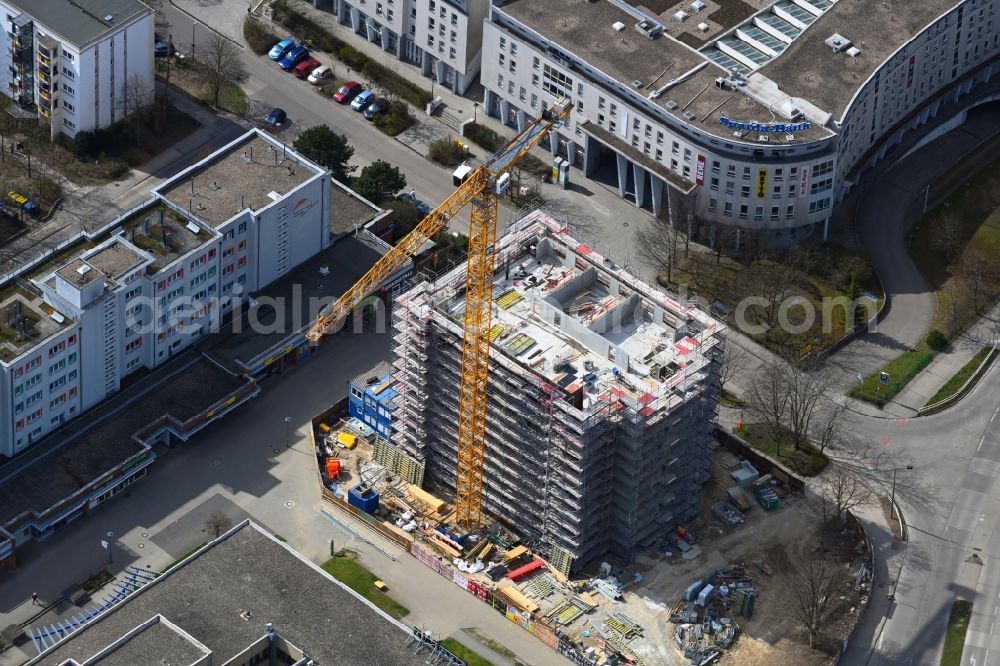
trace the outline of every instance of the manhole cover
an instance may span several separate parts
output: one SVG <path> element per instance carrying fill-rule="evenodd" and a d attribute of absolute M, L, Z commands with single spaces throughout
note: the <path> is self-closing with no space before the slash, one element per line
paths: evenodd
<path fill-rule="evenodd" d="M 274 454 L 276 454 L 280 453 L 280 449 L 278 448 L 273 448 L 272 450 Z"/>
<path fill-rule="evenodd" d="M 144 538 L 148 538 L 148 536 L 149 536 L 147 532 L 144 532 L 140 535 Z"/>
<path fill-rule="evenodd" d="M 629 225 L 629 223 L 627 222 L 623 222 L 622 226 L 624 227 L 628 227 Z"/>
<path fill-rule="evenodd" d="M 140 549 L 143 549 L 144 547 L 144 543 L 139 543 L 137 547 Z"/>
<path fill-rule="evenodd" d="M 294 506 L 294 502 L 290 501 L 287 501 L 285 504 L 286 507 L 290 507 L 289 508 Z"/>

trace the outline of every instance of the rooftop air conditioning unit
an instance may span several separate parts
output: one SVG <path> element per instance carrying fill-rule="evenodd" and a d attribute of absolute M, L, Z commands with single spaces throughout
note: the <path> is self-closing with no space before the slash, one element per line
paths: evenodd
<path fill-rule="evenodd" d="M 758 137 L 758 141 L 763 142 L 768 142 L 769 140 L 769 135 L 765 134 L 759 134 Z"/>
<path fill-rule="evenodd" d="M 785 134 L 785 140 L 791 142 L 795 140 L 795 135 L 793 134 Z"/>
<path fill-rule="evenodd" d="M 683 115 L 687 120 L 691 120 L 695 119 L 696 116 L 690 111 L 685 111 L 684 110 Z"/>
<path fill-rule="evenodd" d="M 825 43 L 836 53 L 844 51 L 851 46 L 851 41 L 845 37 L 837 33 L 835 33 L 825 40 Z"/>
<path fill-rule="evenodd" d="M 665 105 L 667 108 L 672 110 L 678 108 L 678 103 L 673 100 L 668 100 Z"/>
<path fill-rule="evenodd" d="M 743 137 L 743 133 L 744 134 L 742 130 L 738 130 L 733 132 L 733 136 L 738 139 Z"/>
<path fill-rule="evenodd" d="M 723 90 L 727 89 L 727 83 L 725 77 L 719 77 L 715 79 L 715 83 L 716 87 Z"/>
<path fill-rule="evenodd" d="M 697 29 L 701 32 L 708 32 L 710 28 L 710 25 L 706 22 L 702 22 L 697 25 Z"/>
<path fill-rule="evenodd" d="M 646 36 L 651 39 L 655 39 L 663 32 L 664 28 L 662 25 L 652 20 L 647 19 L 642 21 L 641 21 L 635 25 L 635 29 Z"/>
<path fill-rule="evenodd" d="M 852 46 L 846 50 L 847 55 L 852 57 L 856 57 L 860 55 L 861 50 L 856 47 Z"/>
<path fill-rule="evenodd" d="M 619 32 L 623 31 L 625 27 L 626 27 L 624 23 L 620 21 L 616 21 L 612 26 L 614 30 L 618 31 Z"/>
<path fill-rule="evenodd" d="M 641 89 L 645 86 L 644 85 L 641 80 L 636 79 L 632 83 L 632 87 L 636 89 Z"/>

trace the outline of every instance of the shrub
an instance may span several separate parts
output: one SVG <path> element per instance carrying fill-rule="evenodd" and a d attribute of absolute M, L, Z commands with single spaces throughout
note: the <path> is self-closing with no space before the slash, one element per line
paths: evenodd
<path fill-rule="evenodd" d="M 36 195 L 41 200 L 50 203 L 52 203 L 61 196 L 62 193 L 60 185 L 50 178 L 43 177 L 34 181 L 33 184 Z"/>
<path fill-rule="evenodd" d="M 465 158 L 465 153 L 452 139 L 442 138 L 432 142 L 429 147 L 428 158 L 437 163 L 447 167 L 454 167 L 462 163 Z"/>
<path fill-rule="evenodd" d="M 926 342 L 930 348 L 936 351 L 941 351 L 947 347 L 948 341 L 945 335 L 937 329 L 933 329 L 926 335 Z"/>
<path fill-rule="evenodd" d="M 255 19 L 248 18 L 244 20 L 243 31 L 243 35 L 252 51 L 258 55 L 262 55 L 268 52 L 273 45 L 278 41 L 278 37 L 263 23 Z"/>
<path fill-rule="evenodd" d="M 391 104 L 388 112 L 375 118 L 374 123 L 380 130 L 390 136 L 396 136 L 410 127 L 416 122 L 410 111 L 408 105 L 404 102 L 397 100 Z"/>
<path fill-rule="evenodd" d="M 464 136 L 477 145 L 491 153 L 495 152 L 504 146 L 509 141 L 506 137 L 499 135 L 494 131 L 486 126 L 475 123 L 470 123 L 465 126 L 465 132 Z"/>

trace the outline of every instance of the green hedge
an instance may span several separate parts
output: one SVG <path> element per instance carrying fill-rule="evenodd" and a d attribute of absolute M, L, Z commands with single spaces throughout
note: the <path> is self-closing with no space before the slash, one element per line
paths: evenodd
<path fill-rule="evenodd" d="M 476 123 L 470 123 L 465 126 L 464 137 L 492 154 L 507 144 L 508 138 L 483 125 Z"/>
<path fill-rule="evenodd" d="M 244 20 L 243 33 L 244 37 L 252 51 L 258 55 L 266 54 L 279 40 L 275 33 L 264 24 L 258 20 L 249 18 Z"/>

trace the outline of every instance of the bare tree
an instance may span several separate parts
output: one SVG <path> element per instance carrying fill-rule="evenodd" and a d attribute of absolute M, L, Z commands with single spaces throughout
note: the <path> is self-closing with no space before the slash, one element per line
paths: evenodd
<path fill-rule="evenodd" d="M 636 231 L 637 251 L 637 256 L 640 262 L 657 271 L 665 271 L 667 283 L 672 283 L 680 261 L 681 241 L 680 234 L 669 221 L 656 217 L 644 228 L 640 228 Z"/>
<path fill-rule="evenodd" d="M 720 371 L 720 379 L 721 383 L 724 388 L 733 381 L 736 377 L 741 375 L 746 371 L 749 359 L 749 352 L 743 347 L 735 343 L 730 337 L 725 340 L 722 352 Z"/>
<path fill-rule="evenodd" d="M 985 305 L 985 301 L 992 290 L 997 272 L 997 258 L 990 252 L 980 247 L 970 247 L 962 256 L 959 268 L 972 296 L 972 303 L 975 314 L 979 314 L 981 305 Z"/>
<path fill-rule="evenodd" d="M 823 483 L 822 496 L 830 504 L 839 522 L 843 523 L 846 519 L 846 513 L 851 510 L 868 504 L 874 499 L 875 494 L 869 481 L 860 470 L 834 460 L 828 467 L 822 478 Z"/>
<path fill-rule="evenodd" d="M 200 60 L 204 66 L 206 79 L 213 106 L 218 107 L 221 93 L 226 83 L 237 83 L 243 80 L 246 74 L 241 58 L 240 50 L 228 39 L 217 33 L 213 33 L 203 48 Z"/>
<path fill-rule="evenodd" d="M 831 619 L 837 608 L 836 603 L 846 579 L 841 568 L 835 564 L 824 560 L 808 558 L 798 562 L 794 571 L 784 577 L 784 585 L 788 600 L 787 611 L 792 619 L 808 634 L 810 648 L 816 649 L 819 632 Z"/>
<path fill-rule="evenodd" d="M 780 446 L 784 428 L 783 423 L 788 412 L 788 405 L 790 398 L 788 383 L 785 374 L 785 367 L 779 362 L 772 362 L 764 365 L 754 376 L 744 395 L 748 411 L 755 422 L 764 426 L 768 431 L 768 435 L 774 438 L 777 455 L 781 455 Z"/>
<path fill-rule="evenodd" d="M 960 220 L 954 213 L 947 213 L 935 220 L 929 230 L 930 242 L 934 248 L 944 252 L 949 262 L 953 261 L 962 245 L 962 225 Z"/>
<path fill-rule="evenodd" d="M 122 87 L 122 93 L 119 103 L 122 114 L 130 123 L 132 127 L 133 141 L 138 142 L 143 110 L 147 108 L 152 101 L 153 91 L 142 76 L 138 74 L 134 74 L 125 80 Z"/>
<path fill-rule="evenodd" d="M 825 453 L 826 449 L 840 440 L 843 430 L 843 419 L 847 409 L 846 403 L 842 403 L 835 400 L 829 400 L 827 408 L 818 415 L 819 422 L 814 425 L 812 436 L 812 441 L 818 448 L 820 453 Z"/>
<path fill-rule="evenodd" d="M 215 511 L 206 519 L 205 526 L 206 531 L 213 535 L 213 538 L 217 538 L 227 531 L 232 527 L 232 520 L 226 514 L 221 511 Z"/>
<path fill-rule="evenodd" d="M 808 442 L 817 416 L 817 411 L 825 392 L 826 387 L 830 385 L 830 378 L 829 373 L 819 370 L 811 372 L 803 371 L 796 367 L 789 365 L 783 374 L 788 387 L 787 394 L 789 399 L 788 408 L 788 420 L 787 425 L 794 445 L 797 450 Z"/>

